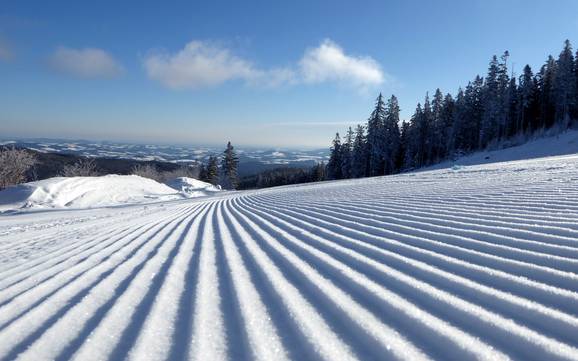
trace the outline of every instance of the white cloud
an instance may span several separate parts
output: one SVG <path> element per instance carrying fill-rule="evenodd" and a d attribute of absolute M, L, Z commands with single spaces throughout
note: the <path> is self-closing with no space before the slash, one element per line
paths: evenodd
<path fill-rule="evenodd" d="M 354 57 L 347 55 L 336 43 L 326 39 L 319 47 L 307 50 L 297 66 L 267 69 L 259 69 L 250 62 L 231 53 L 229 49 L 210 42 L 194 41 L 189 43 L 181 50 L 173 54 L 165 52 L 154 52 L 144 58 L 144 67 L 149 78 L 157 81 L 171 89 L 196 89 L 206 87 L 216 86 L 231 80 L 240 80 L 252 86 L 275 87 L 300 83 L 307 84 L 326 82 L 335 82 L 351 84 L 356 87 L 364 87 L 378 85 L 385 81 L 385 75 L 376 61 L 369 57 Z"/>
<path fill-rule="evenodd" d="M 94 48 L 75 49 L 64 47 L 58 47 L 50 59 L 50 62 L 53 67 L 58 70 L 71 75 L 82 78 L 112 78 L 122 74 L 123 70 L 122 66 L 109 54 L 105 51 L 100 49 Z"/>
<path fill-rule="evenodd" d="M 231 54 L 229 50 L 215 45 L 198 41 L 192 41 L 186 45 L 184 49 L 173 55 L 161 52 L 147 56 L 144 61 L 144 66 L 149 77 L 170 88 L 177 89 L 189 88 L 193 89 L 218 85 L 229 80 L 240 79 L 249 79 L 254 77 L 255 71 L 250 63 Z"/>
<path fill-rule="evenodd" d="M 340 46 L 330 40 L 326 40 L 321 43 L 319 47 L 307 50 L 304 56 L 299 63 L 300 69 L 303 79 L 307 83 L 317 83 L 331 81 L 336 81 L 363 87 L 382 84 L 385 80 L 385 75 L 380 66 L 375 60 L 370 57 L 355 57 L 347 55 Z"/>

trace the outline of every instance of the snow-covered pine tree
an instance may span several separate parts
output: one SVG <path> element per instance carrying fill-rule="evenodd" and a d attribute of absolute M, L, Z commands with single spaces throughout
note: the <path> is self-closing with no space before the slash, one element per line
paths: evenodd
<path fill-rule="evenodd" d="M 553 90 L 555 102 L 555 115 L 556 123 L 565 128 L 570 125 L 571 116 L 571 112 L 574 108 L 576 97 L 576 79 L 574 65 L 574 57 L 569 39 L 564 42 L 564 48 L 560 54 L 556 64 L 556 69 L 555 78 L 553 84 Z"/>
<path fill-rule="evenodd" d="M 340 137 L 338 132 L 333 141 L 332 146 L 330 150 L 330 158 L 327 164 L 326 171 L 326 178 L 330 180 L 336 180 L 342 178 L 341 166 L 342 162 L 341 158 L 342 154 L 342 146 Z"/>
<path fill-rule="evenodd" d="M 384 143 L 384 130 L 385 106 L 382 94 L 380 93 L 376 101 L 376 105 L 369 118 L 367 128 L 367 138 L 369 162 L 369 175 L 372 176 L 383 175 L 384 164 L 383 155 L 385 150 Z"/>
<path fill-rule="evenodd" d="M 444 129 L 444 125 L 441 119 L 441 115 L 443 103 L 443 95 L 440 89 L 437 88 L 432 101 L 432 111 L 431 134 L 431 143 L 432 141 L 431 152 L 432 152 L 431 157 L 435 163 L 443 157 L 444 149 L 444 141 L 443 137 Z"/>
<path fill-rule="evenodd" d="M 385 114 L 384 125 L 384 150 L 383 154 L 384 166 L 384 174 L 393 174 L 398 170 L 397 163 L 400 145 L 400 131 L 399 127 L 400 113 L 400 109 L 397 98 L 393 94 L 388 100 Z"/>
<path fill-rule="evenodd" d="M 442 105 L 441 111 L 439 117 L 439 121 L 441 124 L 441 137 L 440 142 L 441 146 L 440 149 L 441 151 L 440 158 L 445 159 L 452 151 L 453 153 L 454 145 L 453 124 L 454 118 L 455 103 L 452 96 L 448 93 L 444 98 Z"/>
<path fill-rule="evenodd" d="M 400 170 L 404 169 L 406 165 L 406 155 L 408 151 L 409 137 L 409 131 L 410 123 L 403 120 L 400 129 L 400 145 L 397 159 L 396 164 L 396 169 Z"/>
<path fill-rule="evenodd" d="M 424 133 L 424 117 L 421 103 L 418 103 L 415 111 L 409 123 L 406 133 L 406 143 L 404 161 L 404 168 L 409 169 L 419 167 L 423 164 L 424 152 L 424 146 L 422 134 Z"/>
<path fill-rule="evenodd" d="M 211 155 L 208 160 L 208 162 L 206 168 L 206 182 L 210 183 L 214 185 L 218 185 L 219 181 L 219 179 L 218 158 L 215 156 Z"/>
<path fill-rule="evenodd" d="M 518 89 L 515 76 L 510 77 L 510 83 L 508 87 L 507 98 L 507 102 L 508 106 L 507 111 L 507 137 L 513 137 L 521 131 L 518 127 L 519 112 L 518 95 Z"/>
<path fill-rule="evenodd" d="M 422 151 L 419 164 L 421 166 L 426 165 L 431 163 L 432 159 L 432 148 L 433 144 L 432 133 L 432 124 L 433 116 L 430 99 L 429 98 L 429 93 L 427 93 L 424 102 L 423 113 L 419 123 L 419 137 Z"/>
<path fill-rule="evenodd" d="M 368 171 L 367 169 L 368 161 L 367 142 L 365 133 L 365 129 L 363 125 L 358 125 L 356 128 L 354 142 L 353 141 L 352 160 L 352 178 L 359 178 L 367 176 Z"/>
<path fill-rule="evenodd" d="M 556 62 L 552 56 L 549 56 L 547 61 L 541 68 L 537 76 L 537 82 L 539 90 L 540 116 L 539 116 L 536 129 L 541 128 L 550 128 L 555 122 L 555 116 L 556 106 L 554 88 L 557 67 Z"/>
<path fill-rule="evenodd" d="M 519 99 L 518 103 L 519 107 L 519 114 L 518 125 L 517 127 L 520 132 L 526 132 L 530 130 L 534 119 L 537 117 L 536 110 L 536 98 L 537 90 L 532 70 L 530 66 L 526 65 L 523 70 L 523 74 L 520 76 L 519 81 L 518 93 Z"/>
<path fill-rule="evenodd" d="M 573 119 L 574 121 L 578 121 L 578 49 L 576 52 L 575 59 L 574 66 L 575 90 L 576 89 L 574 102 Z"/>
<path fill-rule="evenodd" d="M 236 189 L 238 185 L 238 158 L 230 141 L 229 141 L 223 153 L 223 157 L 221 163 L 221 186 L 226 189 Z"/>
<path fill-rule="evenodd" d="M 466 122 L 468 114 L 468 111 L 465 94 L 464 90 L 460 87 L 457 93 L 454 107 L 453 118 L 453 125 L 452 129 L 453 139 L 453 146 L 454 150 L 461 151 L 467 149 L 468 137 L 468 131 Z"/>
<path fill-rule="evenodd" d="M 326 166 L 324 162 L 322 161 L 322 162 L 317 164 L 312 168 L 311 173 L 312 180 L 313 182 L 317 182 L 325 180 L 326 176 L 325 174 L 326 170 Z"/>
<path fill-rule="evenodd" d="M 479 141 L 479 148 L 485 148 L 492 140 L 497 138 L 501 120 L 500 119 L 502 112 L 501 96 L 500 84 L 498 78 L 500 74 L 500 65 L 497 56 L 494 55 L 491 60 L 488 69 L 488 73 L 486 77 L 483 89 L 483 112 L 481 121 Z"/>
<path fill-rule="evenodd" d="M 353 155 L 354 133 L 351 127 L 349 127 L 345 137 L 344 142 L 342 145 L 341 154 L 341 173 L 343 179 L 347 179 L 352 177 Z"/>
<path fill-rule="evenodd" d="M 509 118 L 510 113 L 509 110 L 510 106 L 509 91 L 510 82 L 508 72 L 507 61 L 509 57 L 509 52 L 505 51 L 501 57 L 498 66 L 498 75 L 497 79 L 498 85 L 498 95 L 499 107 L 497 121 L 498 128 L 495 140 L 496 139 L 501 140 L 506 137 L 509 126 L 510 119 Z"/>

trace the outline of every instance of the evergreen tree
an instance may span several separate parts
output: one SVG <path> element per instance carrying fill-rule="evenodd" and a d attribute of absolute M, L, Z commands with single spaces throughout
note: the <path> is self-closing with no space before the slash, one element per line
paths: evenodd
<path fill-rule="evenodd" d="M 465 94 L 462 88 L 459 88 L 456 98 L 454 106 L 453 119 L 453 125 L 452 129 L 453 139 L 452 141 L 453 145 L 453 150 L 460 150 L 462 151 L 467 149 L 468 139 L 468 131 L 466 121 L 467 123 L 468 111 L 467 104 Z M 468 86 L 472 84 L 469 82 Z"/>
<path fill-rule="evenodd" d="M 207 168 L 206 164 L 202 163 L 201 163 L 199 171 L 199 179 L 204 182 L 208 182 L 208 177 Z"/>
<path fill-rule="evenodd" d="M 238 185 L 238 158 L 230 141 L 229 141 L 223 153 L 223 157 L 221 163 L 221 173 L 222 184 L 223 188 L 228 189 L 236 189 Z"/>
<path fill-rule="evenodd" d="M 397 159 L 396 164 L 396 168 L 399 170 L 406 168 L 409 139 L 409 132 L 410 122 L 403 121 L 401 125 L 400 132 L 400 145 Z"/>
<path fill-rule="evenodd" d="M 395 173 L 398 169 L 397 162 L 400 145 L 400 140 L 399 117 L 400 109 L 397 98 L 392 94 L 387 103 L 387 107 L 384 122 L 384 150 L 383 154 L 384 166 L 384 174 L 390 174 Z"/>
<path fill-rule="evenodd" d="M 214 156 L 210 156 L 206 167 L 206 182 L 210 183 L 214 185 L 218 185 L 219 181 L 219 179 L 218 158 Z"/>
<path fill-rule="evenodd" d="M 538 90 L 540 106 L 540 114 L 537 120 L 535 129 L 540 128 L 549 128 L 554 124 L 555 120 L 556 104 L 555 99 L 554 84 L 556 76 L 556 62 L 552 56 L 549 56 L 547 62 L 541 68 L 537 78 Z"/>
<path fill-rule="evenodd" d="M 368 175 L 368 160 L 367 143 L 364 126 L 358 125 L 355 132 L 355 136 L 353 144 L 352 157 L 352 177 L 357 178 L 364 177 Z"/>
<path fill-rule="evenodd" d="M 537 116 L 536 109 L 536 99 L 537 91 L 536 83 L 534 80 L 534 76 L 530 66 L 527 64 L 524 68 L 523 73 L 520 77 L 519 82 L 519 116 L 517 128 L 519 132 L 525 132 L 531 129 L 533 121 Z"/>
<path fill-rule="evenodd" d="M 312 180 L 313 182 L 317 182 L 325 180 L 326 176 L 325 172 L 326 170 L 326 166 L 324 162 L 322 162 L 315 165 L 312 170 Z"/>
<path fill-rule="evenodd" d="M 506 134 L 508 137 L 512 137 L 519 133 L 520 129 L 518 124 L 519 114 L 518 93 L 518 89 L 515 76 L 510 77 L 510 83 L 508 87 L 508 90 L 506 98 L 506 103 L 508 104 L 507 113 L 507 130 Z"/>
<path fill-rule="evenodd" d="M 455 103 L 452 96 L 448 93 L 444 98 L 439 116 L 439 120 L 441 129 L 441 136 L 439 140 L 440 144 L 440 159 L 444 159 L 453 152 L 454 148 L 454 138 L 453 131 L 454 127 L 453 125 L 454 117 Z"/>
<path fill-rule="evenodd" d="M 411 119 L 408 127 L 405 133 L 407 137 L 404 161 L 404 167 L 408 169 L 422 166 L 424 163 L 425 155 L 426 149 L 425 151 L 424 135 L 426 134 L 427 124 L 425 124 L 424 113 L 421 105 L 419 102 Z"/>
<path fill-rule="evenodd" d="M 441 90 L 438 88 L 435 93 L 432 102 L 431 136 L 432 147 L 431 148 L 431 158 L 433 161 L 437 161 L 443 157 L 445 145 L 444 142 L 444 128 L 445 126 L 441 118 L 443 105 L 443 96 Z"/>
<path fill-rule="evenodd" d="M 426 97 L 424 101 L 423 111 L 422 116 L 419 120 L 419 140 L 421 151 L 418 166 L 422 167 L 421 166 L 429 164 L 431 160 L 433 144 L 432 134 L 432 130 L 433 114 L 431 104 L 429 97 L 429 93 L 426 93 Z"/>
<path fill-rule="evenodd" d="M 574 120 L 578 120 L 578 49 L 574 58 L 575 62 L 574 67 L 575 89 L 574 108 L 573 114 L 573 118 Z"/>
<path fill-rule="evenodd" d="M 502 107 L 500 93 L 501 93 L 500 84 L 498 80 L 500 73 L 500 65 L 496 56 L 494 54 L 488 68 L 488 73 L 486 77 L 483 92 L 483 112 L 482 116 L 479 140 L 480 140 L 479 147 L 484 148 L 489 144 L 491 140 L 497 138 L 498 134 L 498 130 L 501 122 L 500 119 L 502 112 Z"/>
<path fill-rule="evenodd" d="M 369 118 L 367 128 L 367 138 L 369 162 L 369 175 L 372 176 L 382 175 L 384 171 L 384 163 L 383 156 L 385 151 L 384 138 L 384 128 L 385 106 L 381 92 L 376 101 L 375 107 Z"/>
<path fill-rule="evenodd" d="M 498 76 L 497 80 L 498 84 L 498 98 L 499 104 L 498 119 L 497 139 L 501 140 L 506 137 L 510 124 L 510 87 L 511 83 L 508 74 L 507 60 L 509 57 L 509 52 L 506 50 L 500 58 L 500 62 L 498 66 Z"/>
<path fill-rule="evenodd" d="M 342 147 L 340 138 L 339 133 L 336 133 L 330 152 L 330 158 L 327 165 L 326 170 L 326 175 L 327 179 L 332 180 L 342 179 L 342 173 L 341 169 L 342 161 Z"/>
<path fill-rule="evenodd" d="M 341 172 L 342 178 L 347 179 L 352 177 L 353 155 L 354 132 L 351 127 L 349 127 L 345 139 L 344 143 L 342 144 L 341 155 Z"/>
<path fill-rule="evenodd" d="M 574 64 L 574 58 L 569 40 L 566 40 L 562 51 L 556 63 L 556 68 L 555 79 L 553 85 L 553 91 L 555 99 L 555 116 L 556 122 L 564 127 L 569 126 L 571 118 L 571 112 L 574 108 L 576 99 L 576 82 Z"/>

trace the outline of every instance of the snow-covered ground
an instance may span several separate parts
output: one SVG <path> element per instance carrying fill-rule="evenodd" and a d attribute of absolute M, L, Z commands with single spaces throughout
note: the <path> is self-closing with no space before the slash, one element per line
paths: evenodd
<path fill-rule="evenodd" d="M 60 208 L 78 209 L 116 206 L 174 200 L 212 195 L 220 190 L 207 183 L 191 178 L 178 178 L 166 184 L 162 184 L 150 179 L 144 178 L 134 175 L 108 175 L 96 177 L 59 177 L 23 184 L 0 191 L 0 212 Z"/>
<path fill-rule="evenodd" d="M 219 193 L 214 196 L 116 208 L 50 211 L 0 216 L 0 360 L 183 360 L 292 360 L 485 359 L 549 360 L 578 359 L 578 155 L 457 167 L 395 176 L 284 187 L 249 192 Z"/>

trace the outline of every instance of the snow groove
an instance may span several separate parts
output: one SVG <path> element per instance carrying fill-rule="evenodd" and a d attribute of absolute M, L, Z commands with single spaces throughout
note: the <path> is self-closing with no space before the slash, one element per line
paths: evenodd
<path fill-rule="evenodd" d="M 486 165 L 377 178 L 285 187 L 245 192 L 225 192 L 210 198 L 167 202 L 156 205 L 68 212 L 64 211 L 0 216 L 0 360 L 270 360 L 471 359 L 578 360 L 578 164 L 566 158 Z"/>

